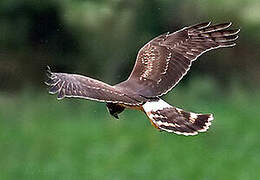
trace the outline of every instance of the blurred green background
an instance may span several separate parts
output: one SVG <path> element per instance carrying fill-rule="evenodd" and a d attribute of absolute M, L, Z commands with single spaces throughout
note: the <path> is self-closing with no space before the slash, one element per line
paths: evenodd
<path fill-rule="evenodd" d="M 57 0 L 37 1 L 33 0 L 1 0 L 0 6 L 0 180 L 15 179 L 154 179 L 260 179 L 260 173 L 257 169 L 260 165 L 260 111 L 260 85 L 260 50 L 260 0 L 196 0 L 192 1 L 182 0 Z M 153 37 L 165 32 L 178 30 L 185 26 L 205 21 L 216 23 L 232 21 L 235 28 L 241 28 L 240 36 L 235 47 L 211 51 L 199 58 L 193 65 L 190 71 L 174 90 L 162 97 L 168 102 L 181 108 L 195 112 L 214 113 L 215 119 L 209 131 L 193 137 L 187 137 L 159 132 L 151 126 L 147 118 L 140 112 L 127 110 L 121 114 L 119 121 L 114 120 L 107 112 L 104 104 L 85 100 L 73 99 L 56 100 L 55 96 L 48 95 L 47 88 L 44 84 L 46 65 L 50 65 L 54 71 L 79 73 L 102 80 L 111 84 L 115 84 L 127 78 L 135 61 L 138 50 Z"/>

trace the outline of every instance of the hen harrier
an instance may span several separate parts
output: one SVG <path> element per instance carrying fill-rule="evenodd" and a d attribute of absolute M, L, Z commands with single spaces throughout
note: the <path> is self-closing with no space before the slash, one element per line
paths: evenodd
<path fill-rule="evenodd" d="M 141 110 L 147 115 L 152 125 L 160 130 L 185 135 L 195 135 L 199 132 L 205 132 L 209 127 L 213 118 L 213 114 L 201 114 L 185 111 L 179 108 L 170 105 L 161 99 L 160 97 L 170 91 L 182 78 L 190 68 L 191 64 L 202 54 L 209 50 L 224 47 L 231 47 L 235 45 L 234 41 L 238 38 L 239 29 L 228 29 L 232 23 L 225 23 L 213 25 L 209 22 L 188 26 L 174 33 L 165 33 L 153 39 L 142 47 L 139 51 L 137 57 L 134 67 L 128 79 L 118 84 L 112 86 L 98 80 L 76 74 L 58 73 L 53 73 L 47 66 L 47 74 L 49 78 L 45 84 L 50 85 L 49 93 L 53 94 L 58 93 L 58 100 L 67 97 L 73 97 L 105 102 L 110 114 L 116 118 L 126 108 Z"/>

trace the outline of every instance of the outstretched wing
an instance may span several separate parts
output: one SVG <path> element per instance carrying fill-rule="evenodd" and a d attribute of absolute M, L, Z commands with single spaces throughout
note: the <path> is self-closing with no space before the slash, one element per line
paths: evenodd
<path fill-rule="evenodd" d="M 120 103 L 130 105 L 136 105 L 142 103 L 130 97 L 116 88 L 100 81 L 87 77 L 80 75 L 75 74 L 59 73 L 52 73 L 49 67 L 47 67 L 47 75 L 49 79 L 45 82 L 46 84 L 50 86 L 49 93 L 54 94 L 58 93 L 58 99 L 61 99 L 65 97 L 75 97 L 82 98 L 99 101 L 103 102 Z"/>
<path fill-rule="evenodd" d="M 197 59 L 200 55 L 209 50 L 221 47 L 229 47 L 235 45 L 234 41 L 238 38 L 239 29 L 233 30 L 226 29 L 232 24 L 230 23 L 224 23 L 210 26 L 210 22 L 209 22 L 183 28 L 182 30 L 172 33 L 163 34 L 153 39 L 140 49 L 133 71 L 127 80 L 117 85 L 119 87 L 126 87 L 134 89 L 142 96 L 149 97 L 161 96 L 169 91 L 179 82 L 189 69 L 193 61 Z"/>

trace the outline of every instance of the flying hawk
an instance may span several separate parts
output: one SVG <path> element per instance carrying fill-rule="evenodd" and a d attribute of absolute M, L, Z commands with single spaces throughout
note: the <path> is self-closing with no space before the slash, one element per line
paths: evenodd
<path fill-rule="evenodd" d="M 212 49 L 223 47 L 231 47 L 235 45 L 235 41 L 238 37 L 239 29 L 228 29 L 232 23 L 225 23 L 214 25 L 208 22 L 187 27 L 172 33 L 168 32 L 153 39 L 142 47 L 139 51 L 137 57 L 134 67 L 128 79 L 118 84 L 112 86 L 98 80 L 76 74 L 58 73 L 53 73 L 47 66 L 47 73 L 48 79 L 46 84 L 50 86 L 49 93 L 54 94 L 58 94 L 58 100 L 67 97 L 73 97 L 105 102 L 110 114 L 116 118 L 125 108 L 136 109 L 144 112 L 147 116 L 153 126 L 160 130 L 183 135 L 195 135 L 199 132 L 205 132 L 209 127 L 213 118 L 213 114 L 203 114 L 188 112 L 176 107 L 170 105 L 159 98 L 174 88 L 187 72 L 190 68 L 191 64 L 202 54 Z"/>

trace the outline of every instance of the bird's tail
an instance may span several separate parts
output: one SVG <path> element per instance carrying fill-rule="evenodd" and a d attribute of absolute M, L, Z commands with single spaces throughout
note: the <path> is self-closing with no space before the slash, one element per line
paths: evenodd
<path fill-rule="evenodd" d="M 191 135 L 195 135 L 199 133 L 197 132 L 203 132 L 207 131 L 213 119 L 213 115 L 211 114 L 199 114 L 185 111 L 181 109 L 172 106 L 167 103 L 161 99 L 153 101 L 147 102 L 143 105 L 143 107 L 144 111 L 150 120 L 152 124 L 152 125 L 161 130 L 178 134 L 187 135 L 185 136 Z"/>

